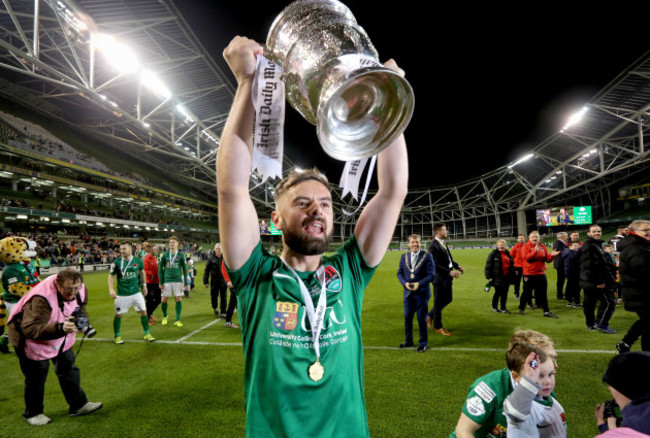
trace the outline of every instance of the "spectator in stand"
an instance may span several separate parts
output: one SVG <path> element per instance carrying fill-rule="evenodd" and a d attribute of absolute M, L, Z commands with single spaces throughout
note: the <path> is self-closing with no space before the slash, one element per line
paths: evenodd
<path fill-rule="evenodd" d="M 540 240 L 540 234 L 536 231 L 532 231 L 529 235 L 529 240 L 522 249 L 524 262 L 523 272 L 524 280 L 524 291 L 520 299 L 519 312 L 521 315 L 525 315 L 525 305 L 531 298 L 533 293 L 535 294 L 537 306 L 542 308 L 545 317 L 558 318 L 555 314 L 551 313 L 548 305 L 547 292 L 546 263 L 550 263 L 559 253 L 558 251 L 549 252 L 545 245 Z"/>
<path fill-rule="evenodd" d="M 520 288 L 521 280 L 523 276 L 523 265 L 524 263 L 521 250 L 522 250 L 525 243 L 525 237 L 523 234 L 519 234 L 517 238 L 517 242 L 510 251 L 510 255 L 512 256 L 514 264 L 514 276 L 513 281 L 515 298 L 518 299 L 520 298 Z"/>
<path fill-rule="evenodd" d="M 600 238 L 602 234 L 601 227 L 593 223 L 587 232 L 588 238 L 580 248 L 581 258 L 580 284 L 584 292 L 584 305 L 583 310 L 588 330 L 599 330 L 609 334 L 617 333 L 607 325 L 617 305 L 611 291 L 615 285 L 615 280 L 608 266 L 607 256 L 602 247 L 603 242 Z M 597 316 L 593 316 L 597 302 L 600 302 Z"/>
<path fill-rule="evenodd" d="M 558 300 L 566 299 L 564 291 L 565 276 L 564 267 L 562 261 L 558 256 L 554 260 L 554 267 L 556 271 L 557 275 L 556 288 L 556 295 Z M 567 248 L 567 232 L 558 232 L 557 235 L 557 239 L 553 245 L 553 250 L 561 254 L 563 250 Z"/>

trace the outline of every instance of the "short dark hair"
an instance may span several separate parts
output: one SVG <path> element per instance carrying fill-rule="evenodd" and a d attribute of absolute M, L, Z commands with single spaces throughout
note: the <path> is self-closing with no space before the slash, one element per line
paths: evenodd
<path fill-rule="evenodd" d="M 441 227 L 445 227 L 445 224 L 443 223 L 435 223 L 433 227 L 434 234 L 435 234 L 443 228 Z"/>
<path fill-rule="evenodd" d="M 78 271 L 68 268 L 66 268 L 57 274 L 56 282 L 59 286 L 63 286 L 67 281 L 67 280 L 71 280 L 74 285 L 79 282 L 83 283 L 83 279 L 82 274 Z"/>
<path fill-rule="evenodd" d="M 300 171 L 292 170 L 287 177 L 283 178 L 274 188 L 274 199 L 277 201 L 286 191 L 302 182 L 310 180 L 314 180 L 323 184 L 331 192 L 331 186 L 326 176 L 315 167 L 311 169 L 301 170 Z"/>

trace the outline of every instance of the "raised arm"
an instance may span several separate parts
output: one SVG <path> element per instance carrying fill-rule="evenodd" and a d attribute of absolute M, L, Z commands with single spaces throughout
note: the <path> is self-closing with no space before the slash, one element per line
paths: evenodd
<path fill-rule="evenodd" d="M 376 194 L 369 202 L 362 212 L 355 228 L 355 236 L 368 266 L 375 266 L 380 263 L 392 238 L 399 214 L 408 190 L 408 161 L 404 136 L 402 134 L 396 141 L 378 155 L 377 166 L 378 190 Z"/>
<path fill-rule="evenodd" d="M 377 165 L 378 191 L 362 212 L 355 228 L 355 236 L 360 247 L 366 263 L 370 266 L 377 266 L 381 261 L 391 240 L 403 203 L 408 191 L 408 160 L 404 136 L 402 135 L 378 155 Z M 384 65 L 390 68 L 403 73 L 392 59 Z"/>
<path fill-rule="evenodd" d="M 217 181 L 219 213 L 219 230 L 225 263 L 231 269 L 238 269 L 245 263 L 260 239 L 257 214 L 249 194 L 249 184 L 252 162 L 252 152 L 251 148 L 254 114 L 251 91 L 256 63 L 256 55 L 262 53 L 261 45 L 252 40 L 238 36 L 233 39 L 223 54 L 237 80 L 238 85 L 230 113 L 222 134 L 217 159 Z"/>

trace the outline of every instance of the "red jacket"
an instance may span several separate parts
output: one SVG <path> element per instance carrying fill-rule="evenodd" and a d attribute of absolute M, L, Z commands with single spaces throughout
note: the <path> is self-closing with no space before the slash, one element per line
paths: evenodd
<path fill-rule="evenodd" d="M 546 246 L 541 243 L 539 243 L 538 251 L 535 251 L 535 246 L 532 242 L 528 241 L 523 246 L 521 251 L 524 262 L 523 267 L 523 276 L 532 275 L 544 275 L 546 270 L 546 263 L 553 261 L 553 257 L 549 252 Z"/>
<path fill-rule="evenodd" d="M 146 280 L 146 284 L 159 284 L 158 263 L 155 257 L 154 258 L 151 254 L 147 254 L 144 259 L 143 262 Z"/>
<path fill-rule="evenodd" d="M 524 263 L 524 261 L 522 255 L 522 250 L 525 244 L 521 244 L 517 243 L 512 248 L 510 252 L 510 254 L 512 257 L 514 261 L 514 266 L 519 268 L 523 267 Z"/>
<path fill-rule="evenodd" d="M 222 260 L 221 271 L 223 276 L 226 282 L 228 283 L 231 281 L 227 273 L 225 266 L 225 262 L 223 261 Z"/>

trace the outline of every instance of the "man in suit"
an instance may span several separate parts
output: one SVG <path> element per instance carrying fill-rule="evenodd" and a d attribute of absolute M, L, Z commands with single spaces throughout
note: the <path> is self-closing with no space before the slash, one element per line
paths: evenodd
<path fill-rule="evenodd" d="M 404 294 L 405 342 L 399 345 L 400 348 L 406 348 L 414 345 L 413 340 L 413 316 L 417 314 L 420 337 L 417 352 L 425 352 L 428 344 L 428 337 L 426 320 L 430 295 L 430 284 L 434 278 L 435 268 L 431 255 L 421 249 L 420 235 L 414 234 L 409 237 L 409 245 L 410 251 L 401 256 L 397 276 L 404 289 Z"/>
<path fill-rule="evenodd" d="M 448 234 L 445 224 L 435 224 L 434 229 L 435 238 L 432 242 L 428 250 L 431 254 L 433 258 L 435 266 L 435 273 L 433 282 L 434 298 L 433 308 L 429 313 L 427 319 L 427 323 L 432 330 L 439 334 L 450 336 L 452 333 L 443 328 L 441 312 L 444 308 L 452 302 L 452 282 L 454 278 L 458 278 L 466 271 L 455 262 L 447 246 L 446 241 Z"/>

